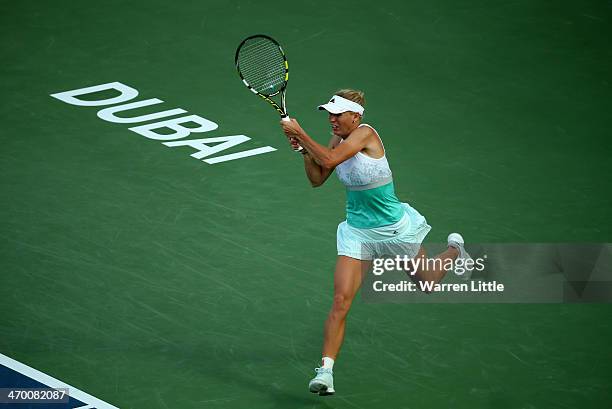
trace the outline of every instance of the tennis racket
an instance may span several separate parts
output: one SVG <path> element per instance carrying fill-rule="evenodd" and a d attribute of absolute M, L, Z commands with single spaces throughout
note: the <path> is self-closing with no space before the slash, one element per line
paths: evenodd
<path fill-rule="evenodd" d="M 238 74 L 247 88 L 270 104 L 280 115 L 282 120 L 290 121 L 287 111 L 285 97 L 289 72 L 287 59 L 280 44 L 269 36 L 260 34 L 248 37 L 241 42 L 236 51 L 235 62 Z M 280 95 L 280 105 L 271 98 Z M 297 151 L 302 151 L 302 147 L 298 145 Z"/>

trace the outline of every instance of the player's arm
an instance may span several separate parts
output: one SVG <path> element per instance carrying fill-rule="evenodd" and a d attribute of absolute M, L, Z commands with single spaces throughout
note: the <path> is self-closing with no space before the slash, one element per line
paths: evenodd
<path fill-rule="evenodd" d="M 316 162 L 311 154 L 307 151 L 303 156 L 304 160 L 304 165 L 306 174 L 310 182 L 313 187 L 318 187 L 322 185 L 328 178 L 331 174 L 335 168 L 327 168 L 323 167 Z M 340 137 L 333 135 L 329 142 L 328 148 L 333 150 L 340 142 Z"/>
<path fill-rule="evenodd" d="M 350 158 L 365 148 L 372 132 L 369 127 L 364 127 L 358 128 L 351 133 L 350 138 L 348 138 L 334 149 L 321 145 L 314 141 L 301 127 L 294 118 L 289 122 L 280 122 L 283 128 L 285 133 L 294 137 L 298 140 L 299 144 L 305 148 L 316 163 L 320 165 L 322 168 L 333 169 L 339 164 Z"/>

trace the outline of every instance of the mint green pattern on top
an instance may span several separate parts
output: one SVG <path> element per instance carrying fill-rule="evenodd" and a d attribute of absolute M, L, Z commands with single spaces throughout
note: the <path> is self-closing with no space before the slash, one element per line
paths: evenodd
<path fill-rule="evenodd" d="M 404 209 L 395 194 L 393 181 L 388 184 L 374 188 L 365 190 L 347 190 L 347 202 L 346 206 L 347 218 L 347 222 L 350 226 L 358 228 L 375 228 L 393 224 L 398 222 L 402 217 L 404 213 Z"/>

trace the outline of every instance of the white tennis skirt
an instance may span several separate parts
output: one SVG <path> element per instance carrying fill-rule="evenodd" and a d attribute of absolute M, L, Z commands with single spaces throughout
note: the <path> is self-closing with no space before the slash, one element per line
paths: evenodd
<path fill-rule="evenodd" d="M 416 256 L 424 239 L 431 229 L 426 220 L 418 211 L 406 203 L 402 203 L 405 211 L 401 220 L 394 224 L 386 226 L 368 229 L 363 229 L 352 227 L 345 221 L 338 225 L 337 234 L 337 254 L 361 260 L 371 260 L 375 258 L 379 258 L 398 255 L 412 258 Z"/>

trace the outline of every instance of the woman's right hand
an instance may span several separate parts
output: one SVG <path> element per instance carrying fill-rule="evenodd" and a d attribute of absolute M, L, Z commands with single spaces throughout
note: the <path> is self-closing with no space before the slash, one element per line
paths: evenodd
<path fill-rule="evenodd" d="M 287 138 L 290 144 L 292 149 L 295 150 L 299 149 L 300 146 L 297 139 L 295 137 L 291 136 L 287 136 Z"/>

